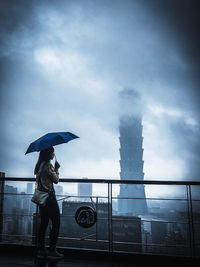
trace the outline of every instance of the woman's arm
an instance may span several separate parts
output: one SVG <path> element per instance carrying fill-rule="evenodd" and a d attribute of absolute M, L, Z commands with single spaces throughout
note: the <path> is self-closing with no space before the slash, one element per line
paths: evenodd
<path fill-rule="evenodd" d="M 47 166 L 47 172 L 49 177 L 53 183 L 57 184 L 59 180 L 59 173 L 55 171 L 55 169 L 51 163 L 48 163 Z"/>

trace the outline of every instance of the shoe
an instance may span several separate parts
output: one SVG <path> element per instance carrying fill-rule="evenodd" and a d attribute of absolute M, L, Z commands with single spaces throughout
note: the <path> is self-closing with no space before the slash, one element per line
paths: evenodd
<path fill-rule="evenodd" d="M 47 253 L 46 249 L 39 249 L 37 253 L 37 258 L 41 259 L 46 257 L 46 253 Z"/>
<path fill-rule="evenodd" d="M 64 255 L 60 253 L 56 250 L 56 249 L 52 251 L 50 250 L 47 251 L 46 256 L 47 259 L 60 259 L 64 258 Z"/>

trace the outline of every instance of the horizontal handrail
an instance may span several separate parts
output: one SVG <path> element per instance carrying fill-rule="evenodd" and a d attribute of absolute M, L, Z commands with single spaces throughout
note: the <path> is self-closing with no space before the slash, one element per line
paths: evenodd
<path fill-rule="evenodd" d="M 60 177 L 59 182 L 76 183 L 102 183 L 111 184 L 109 183 L 116 184 L 137 184 L 156 185 L 200 185 L 200 181 L 179 181 L 175 180 L 171 181 L 167 180 L 159 181 L 161 180 L 130 180 L 110 179 L 92 179 L 72 178 L 61 178 Z M 7 181 L 21 181 L 28 182 L 26 181 L 35 182 L 36 180 L 36 178 L 28 178 L 22 177 L 24 178 L 18 177 L 1 177 L 0 180 Z"/>
<path fill-rule="evenodd" d="M 185 198 L 166 198 L 156 197 L 158 198 L 152 197 L 122 197 L 116 196 L 118 197 L 113 197 L 111 198 L 116 200 L 119 199 L 125 199 L 129 200 L 133 199 L 138 200 L 155 200 L 160 201 L 158 200 L 173 201 L 173 200 L 180 201 L 187 201 L 187 197 Z M 91 198 L 102 199 L 106 199 L 109 197 L 105 196 L 100 196 L 102 195 L 94 196 L 87 196 L 69 195 L 57 195 L 56 193 L 56 197 L 64 197 L 60 199 L 57 199 L 58 201 L 67 199 L 72 198 L 80 198 L 87 199 Z M 10 196 L 27 196 L 32 197 L 33 193 L 32 194 L 24 193 L 5 193 L 4 191 L 3 195 Z M 200 199 L 194 199 L 193 197 L 192 201 L 200 201 Z M 0 195 L 2 194 L 0 191 Z"/>

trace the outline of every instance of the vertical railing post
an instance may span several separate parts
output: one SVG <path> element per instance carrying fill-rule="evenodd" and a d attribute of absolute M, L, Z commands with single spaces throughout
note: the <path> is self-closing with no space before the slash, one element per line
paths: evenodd
<path fill-rule="evenodd" d="M 36 205 L 36 240 L 35 238 L 36 242 L 36 248 L 38 248 L 38 226 L 39 212 L 39 205 Z"/>
<path fill-rule="evenodd" d="M 112 238 L 113 240 L 112 225 L 112 183 L 110 182 L 108 182 L 108 234 L 109 248 L 109 252 L 112 252 L 113 250 L 113 242 Z"/>
<path fill-rule="evenodd" d="M 110 200 L 109 201 L 110 197 L 110 193 L 109 184 L 109 181 L 107 185 L 108 187 L 108 213 L 107 217 L 108 221 L 107 220 L 108 230 L 108 241 L 109 247 L 108 245 L 109 251 L 110 253 L 110 210 L 109 206 Z"/>
<path fill-rule="evenodd" d="M 4 177 L 5 179 L 5 174 L 4 172 L 0 172 L 0 195 L 1 193 L 0 198 L 0 243 L 3 239 L 3 213 L 4 211 L 3 212 L 4 206 L 4 193 L 5 181 Z"/>
<path fill-rule="evenodd" d="M 33 212 L 33 221 L 32 236 L 32 244 L 36 246 L 37 248 L 38 244 L 38 221 L 39 213 L 38 209 L 39 211 L 38 205 L 36 205 L 36 210 L 34 214 Z"/>
<path fill-rule="evenodd" d="M 96 241 L 98 241 L 98 197 L 96 197 L 96 214 L 97 218 L 96 223 Z"/>
<path fill-rule="evenodd" d="M 194 230 L 193 213 L 192 202 L 191 187 L 190 185 L 186 185 L 187 198 L 188 214 L 189 233 L 190 235 L 190 242 L 191 256 L 194 257 L 195 257 L 195 245 Z"/>

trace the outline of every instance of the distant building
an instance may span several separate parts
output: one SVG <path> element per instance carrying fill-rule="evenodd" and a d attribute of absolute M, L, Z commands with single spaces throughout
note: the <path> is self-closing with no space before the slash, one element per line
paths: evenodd
<path fill-rule="evenodd" d="M 4 192 L 5 193 L 4 200 L 4 211 L 5 209 L 7 213 L 11 213 L 13 208 L 16 208 L 18 204 L 18 200 L 19 198 L 17 196 L 18 191 L 17 188 L 9 185 L 5 185 Z"/>
<path fill-rule="evenodd" d="M 157 221 L 151 221 L 151 229 L 152 243 L 157 244 L 161 244 L 165 243 L 165 241 L 167 234 L 167 229 L 168 223 L 163 221 L 159 221 L 157 218 Z"/>
<path fill-rule="evenodd" d="M 18 192 L 17 188 L 12 186 L 6 185 L 5 184 L 4 192 L 10 194 L 10 193 L 13 194 L 17 194 Z"/>
<path fill-rule="evenodd" d="M 141 105 L 139 96 L 134 90 L 126 89 L 121 92 L 120 96 L 123 107 L 127 111 L 121 115 L 119 128 L 120 134 L 120 168 L 121 168 L 120 177 L 121 180 L 144 180 L 143 165 L 144 164 L 143 157 L 143 150 L 142 145 L 143 141 L 142 132 L 142 121 L 140 109 Z M 123 184 L 120 187 L 120 192 L 119 196 L 121 199 L 117 202 L 119 203 L 118 210 L 120 214 L 137 216 L 138 215 L 146 214 L 147 210 L 146 197 L 144 187 L 144 185 L 137 184 L 133 185 Z M 135 199 L 129 199 L 131 198 L 137 198 Z"/>
<path fill-rule="evenodd" d="M 29 194 L 33 194 L 33 183 L 27 183 L 26 193 Z"/>
<path fill-rule="evenodd" d="M 88 197 L 92 196 L 92 184 L 90 183 L 78 183 L 78 196 L 84 196 Z M 88 178 L 84 178 L 82 179 L 86 179 Z"/>

